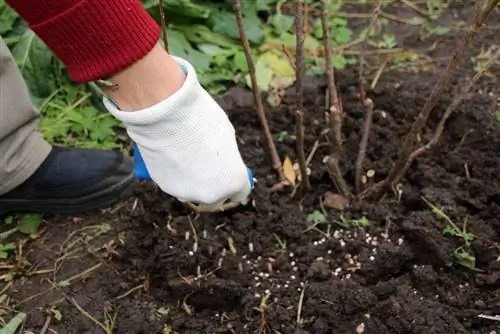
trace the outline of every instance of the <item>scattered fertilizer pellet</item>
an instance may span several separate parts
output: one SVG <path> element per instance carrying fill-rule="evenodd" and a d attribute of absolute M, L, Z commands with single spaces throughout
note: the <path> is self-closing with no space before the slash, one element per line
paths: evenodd
<path fill-rule="evenodd" d="M 315 240 L 313 243 L 314 246 L 317 246 L 318 244 L 317 240 L 316 242 Z"/>
<path fill-rule="evenodd" d="M 280 283 L 279 285 L 278 283 L 276 286 L 277 289 L 280 289 L 281 287 Z"/>
<path fill-rule="evenodd" d="M 347 274 L 346 274 L 345 278 L 348 279 L 352 278 L 351 277 L 351 274 L 349 273 Z"/>
<path fill-rule="evenodd" d="M 185 240 L 189 240 L 190 236 L 190 235 L 189 231 L 186 231 L 185 234 Z"/>
<path fill-rule="evenodd" d="M 373 248 L 372 251 L 372 253 L 376 254 L 377 253 L 377 249 L 375 248 Z"/>
<path fill-rule="evenodd" d="M 400 247 L 403 243 L 403 238 L 399 238 L 398 240 L 398 244 Z"/>
<path fill-rule="evenodd" d="M 300 282 L 299 286 L 300 285 L 302 287 L 304 287 L 305 283 L 304 285 L 304 282 Z"/>
<path fill-rule="evenodd" d="M 248 246 L 249 252 L 251 252 L 251 254 L 254 250 L 254 248 L 253 243 L 249 243 Z"/>
<path fill-rule="evenodd" d="M 298 292 L 301 292 L 302 289 L 299 287 L 297 289 Z"/>
<path fill-rule="evenodd" d="M 359 324 L 356 328 L 356 334 L 360 334 L 364 333 L 365 329 L 365 325 L 366 324 L 363 323 Z"/>
<path fill-rule="evenodd" d="M 328 250 L 327 253 L 328 254 L 332 254 L 332 250 Z"/>
<path fill-rule="evenodd" d="M 292 266 L 295 266 L 295 261 L 293 261 L 289 264 Z"/>
<path fill-rule="evenodd" d="M 294 271 L 298 271 L 298 267 L 296 266 L 291 269 Z"/>
<path fill-rule="evenodd" d="M 366 319 L 367 317 L 368 319 L 371 318 L 370 313 L 369 315 L 368 313 L 364 315 Z"/>
<path fill-rule="evenodd" d="M 202 237 L 206 239 L 208 235 L 208 234 L 206 230 L 203 230 L 202 235 L 204 236 Z"/>
<path fill-rule="evenodd" d="M 291 280 L 295 280 L 296 279 L 295 275 L 291 275 L 290 278 Z"/>
<path fill-rule="evenodd" d="M 194 253 L 193 251 L 189 251 L 188 253 L 191 257 L 192 255 L 193 257 Z"/>
<path fill-rule="evenodd" d="M 264 273 L 264 277 L 267 278 L 271 277 L 270 276 L 270 274 L 268 273 Z"/>
<path fill-rule="evenodd" d="M 370 261 L 374 261 L 375 259 L 375 257 L 374 256 L 370 256 L 369 259 Z"/>
<path fill-rule="evenodd" d="M 345 247 L 346 244 L 345 241 L 341 239 L 340 241 L 340 245 L 341 247 Z"/>
<path fill-rule="evenodd" d="M 255 295 L 255 298 L 261 298 L 261 295 L 259 293 L 255 293 L 254 297 Z"/>
<path fill-rule="evenodd" d="M 261 284 L 262 283 L 258 282 L 255 284 L 255 287 L 259 287 Z"/>
<path fill-rule="evenodd" d="M 337 230 L 335 230 L 333 234 L 333 235 L 335 239 L 339 239 L 340 237 L 340 232 Z"/>
<path fill-rule="evenodd" d="M 378 245 L 378 241 L 376 240 L 372 240 L 371 245 L 376 246 Z"/>
<path fill-rule="evenodd" d="M 265 292 L 266 295 L 269 295 L 270 294 L 270 290 L 268 289 L 266 289 Z"/>
<path fill-rule="evenodd" d="M 284 288 L 288 288 L 288 286 L 290 285 L 286 284 L 285 283 Z"/>
<path fill-rule="evenodd" d="M 294 257 L 294 253 L 290 252 L 289 255 L 290 257 Z"/>
<path fill-rule="evenodd" d="M 257 275 L 256 277 L 255 275 L 254 280 L 258 281 L 260 279 Z"/>

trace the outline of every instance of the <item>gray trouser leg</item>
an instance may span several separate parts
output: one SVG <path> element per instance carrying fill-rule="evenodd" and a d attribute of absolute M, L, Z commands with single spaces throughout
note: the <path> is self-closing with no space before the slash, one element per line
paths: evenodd
<path fill-rule="evenodd" d="M 42 135 L 37 131 L 40 115 L 38 111 L 31 103 L 28 91 L 21 74 L 5 42 L 0 37 L 0 196 L 24 182 L 35 172 L 51 151 L 51 145 L 43 139 Z"/>

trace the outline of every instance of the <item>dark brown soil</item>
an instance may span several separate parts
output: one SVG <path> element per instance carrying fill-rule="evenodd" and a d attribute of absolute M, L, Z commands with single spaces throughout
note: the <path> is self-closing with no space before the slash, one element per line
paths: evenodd
<path fill-rule="evenodd" d="M 30 313 L 25 328 L 38 333 L 44 325 L 51 306 L 62 313 L 62 321 L 52 320 L 49 327 L 58 333 L 103 333 L 102 329 L 80 312 L 72 301 L 98 320 L 104 322 L 104 311 L 116 316 L 116 333 L 345 333 L 355 333 L 364 326 L 364 333 L 489 333 L 499 326 L 499 322 L 481 319 L 478 314 L 500 314 L 500 248 L 497 242 L 500 231 L 500 126 L 493 117 L 497 102 L 497 83 L 491 78 L 482 81 L 450 120 L 440 145 L 413 164 L 405 179 L 400 203 L 391 192 L 379 203 L 360 203 L 343 214 L 347 218 L 367 217 L 371 224 L 363 230 L 339 226 L 340 212 L 327 210 L 330 237 L 308 227 L 308 214 L 321 209 L 320 200 L 326 191 L 334 190 L 323 161 L 328 150 L 322 147 L 318 150 L 311 166 L 312 189 L 303 202 L 290 198 L 288 191 L 269 194 L 265 191 L 275 180 L 258 122 L 251 108 L 252 96 L 248 90 L 236 87 L 219 100 L 236 126 L 244 157 L 258 178 L 253 205 L 229 213 L 190 215 L 176 202 L 150 185 L 138 185 L 137 194 L 124 204 L 106 212 L 76 218 L 69 222 L 67 217 L 54 217 L 46 223 L 44 233 L 24 246 L 33 276 L 17 282 L 8 290 L 18 308 Z M 407 129 L 423 105 L 437 77 L 436 73 L 407 69 L 383 73 L 376 90 L 368 92 L 377 107 L 365 167 L 376 171 L 376 180 L 384 177 Z M 357 83 L 357 73 L 349 70 L 337 73 L 344 95 L 346 152 L 342 168 L 351 184 L 364 111 L 350 93 Z M 305 83 L 307 139 L 306 146 L 309 152 L 325 127 L 323 118 L 325 79 L 308 78 Z M 457 237 L 442 235 L 446 222 L 433 214 L 421 196 L 440 208 L 459 226 L 468 218 L 468 230 L 476 236 L 469 252 L 476 257 L 476 268 L 472 270 L 457 264 L 453 252 L 464 243 Z M 294 125 L 288 109 L 295 101 L 292 87 L 288 92 L 282 107 L 268 110 L 273 133 L 293 132 Z M 421 42 L 412 35 L 400 35 L 402 47 L 421 47 L 437 42 L 439 47 L 430 56 L 450 56 L 459 34 L 455 33 Z M 428 137 L 456 90 L 472 72 L 466 65 L 439 103 L 424 137 Z M 500 42 L 494 31 L 485 30 L 474 49 Z M 280 154 L 294 157 L 294 141 L 277 142 Z M 270 292 L 266 308 L 259 307 L 266 292 Z M 193 253 L 194 240 L 191 222 L 196 232 L 198 247 Z M 47 274 L 36 270 L 56 269 Z M 317 227 L 327 232 L 327 223 Z"/>

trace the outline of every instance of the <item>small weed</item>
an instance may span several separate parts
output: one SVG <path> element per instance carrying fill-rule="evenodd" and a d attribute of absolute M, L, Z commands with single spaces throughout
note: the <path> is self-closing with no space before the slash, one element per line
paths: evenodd
<path fill-rule="evenodd" d="M 445 235 L 457 237 L 463 241 L 463 245 L 457 248 L 454 253 L 455 258 L 457 263 L 463 266 L 471 269 L 475 269 L 475 257 L 470 252 L 470 242 L 474 240 L 475 236 L 474 234 L 467 231 L 468 218 L 466 217 L 461 228 L 456 224 L 440 209 L 427 200 L 426 198 L 422 197 L 422 198 L 431 209 L 431 211 L 441 219 L 442 219 L 446 222 L 446 226 L 443 229 L 442 233 Z"/>

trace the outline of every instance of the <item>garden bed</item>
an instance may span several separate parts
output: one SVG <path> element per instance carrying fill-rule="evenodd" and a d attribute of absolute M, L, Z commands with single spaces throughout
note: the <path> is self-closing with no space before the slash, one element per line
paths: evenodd
<path fill-rule="evenodd" d="M 416 161 L 407 174 L 399 195 L 390 193 L 379 203 L 357 203 L 342 213 L 322 205 L 325 193 L 334 190 L 324 160 L 329 150 L 320 145 L 310 164 L 312 189 L 303 201 L 290 197 L 290 190 L 268 193 L 276 181 L 258 121 L 252 109 L 253 97 L 247 89 L 235 87 L 219 99 L 235 125 L 244 159 L 254 171 L 258 180 L 252 204 L 231 212 L 195 215 L 188 213 L 180 204 L 150 185 L 139 185 L 133 198 L 106 212 L 85 215 L 68 222 L 67 216 L 49 219 L 40 237 L 29 242 L 25 255 L 33 269 L 33 277 L 15 282 L 8 292 L 17 308 L 29 313 L 25 328 L 38 333 L 50 317 L 50 328 L 59 333 L 103 333 L 83 310 L 104 324 L 104 312 L 116 317 L 115 333 L 359 333 L 491 333 L 500 322 L 479 318 L 480 314 L 500 314 L 500 247 L 498 240 L 500 229 L 500 125 L 493 116 L 497 106 L 497 83 L 492 79 L 484 79 L 450 119 L 439 146 Z M 384 178 L 405 134 L 429 95 L 438 75 L 416 67 L 384 73 L 375 89 L 367 92 L 375 106 L 374 120 L 364 169 L 374 169 L 376 181 Z M 353 94 L 358 78 L 355 70 L 337 71 L 337 81 L 342 90 L 346 115 L 344 126 L 345 154 L 342 167 L 348 181 L 352 184 L 364 109 Z M 308 77 L 304 87 L 306 139 L 305 146 L 308 154 L 318 139 L 323 140 L 326 80 Z M 467 220 L 467 231 L 475 235 L 469 254 L 475 256 L 475 266 L 472 270 L 459 263 L 456 254 L 464 240 L 442 233 L 448 223 L 434 213 L 422 197 L 441 209 L 459 227 Z M 294 89 L 290 88 L 279 108 L 267 108 L 272 132 L 294 134 L 294 124 L 290 112 L 294 102 Z M 467 65 L 455 78 L 431 117 L 426 135 L 430 135 L 457 88 L 473 70 Z M 460 34 L 439 37 L 433 57 L 450 56 Z M 277 145 L 280 155 L 294 158 L 295 142 L 284 135 Z M 500 42 L 494 31 L 485 31 L 480 36 L 474 50 Z M 401 35 L 404 46 L 423 48 L 413 35 Z M 368 220 L 367 226 L 362 226 L 362 216 Z M 46 274 L 36 270 L 56 269 Z M 59 311 L 62 317 L 59 322 L 55 318 Z"/>

